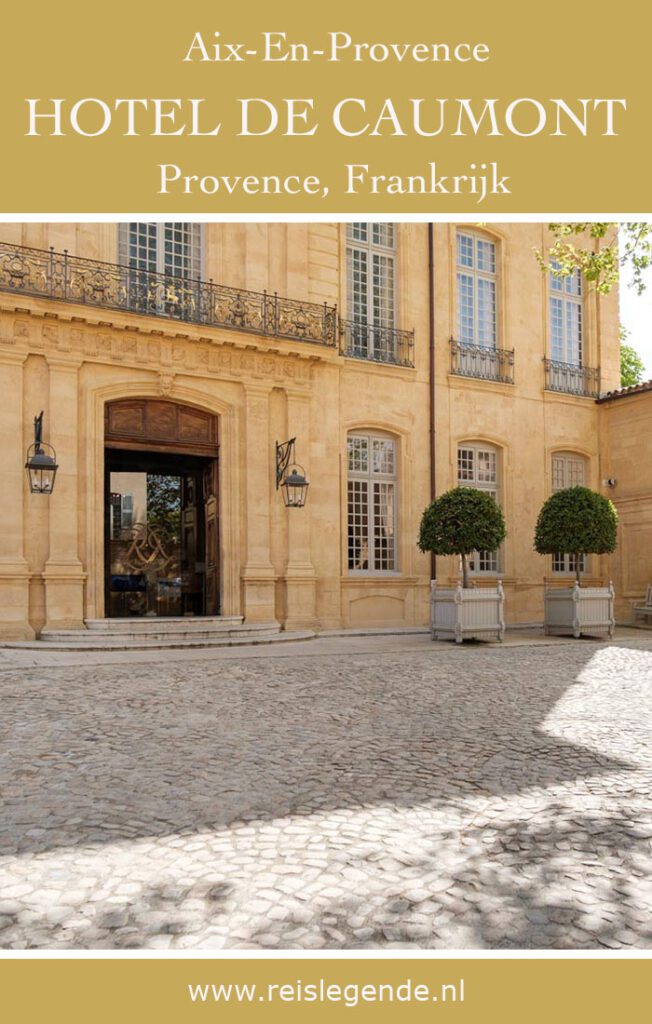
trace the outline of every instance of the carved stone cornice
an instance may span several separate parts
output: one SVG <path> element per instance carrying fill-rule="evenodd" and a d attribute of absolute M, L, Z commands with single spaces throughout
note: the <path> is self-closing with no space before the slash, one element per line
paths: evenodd
<path fill-rule="evenodd" d="M 65 320 L 57 315 L 34 314 L 32 310 L 3 310 L 0 300 L 0 360 L 5 352 L 15 353 L 15 357 L 22 358 L 31 353 L 44 355 L 52 362 L 60 360 L 74 366 L 83 362 L 126 366 L 152 370 L 159 375 L 163 387 L 178 374 L 232 379 L 265 387 L 288 386 L 299 391 L 310 389 L 313 367 L 324 359 L 337 359 L 336 352 L 299 351 L 285 348 L 284 343 L 270 344 L 268 339 L 247 335 L 234 340 L 234 334 L 217 331 L 210 337 L 195 332 L 181 333 L 174 329 L 143 329 L 137 324 L 125 324 L 120 327 L 103 321 L 94 323 L 78 317 Z"/>

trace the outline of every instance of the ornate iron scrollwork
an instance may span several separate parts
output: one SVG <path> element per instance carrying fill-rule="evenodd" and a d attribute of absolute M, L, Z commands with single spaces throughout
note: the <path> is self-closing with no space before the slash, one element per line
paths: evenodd
<path fill-rule="evenodd" d="M 268 294 L 121 265 L 90 260 L 61 253 L 0 243 L 0 290 L 20 292 L 62 300 L 235 330 L 281 337 L 335 347 L 337 343 L 337 307 L 290 299 Z"/>

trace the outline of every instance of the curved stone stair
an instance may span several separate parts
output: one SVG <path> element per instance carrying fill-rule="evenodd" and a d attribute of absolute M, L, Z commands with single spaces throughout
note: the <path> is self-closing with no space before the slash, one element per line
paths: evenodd
<path fill-rule="evenodd" d="M 241 616 L 225 617 L 142 618 L 92 619 L 86 620 L 84 630 L 43 630 L 38 640 L 7 642 L 0 646 L 25 649 L 68 651 L 103 651 L 225 647 L 275 643 L 309 639 L 316 635 L 311 631 L 281 631 L 277 623 L 245 623 Z"/>

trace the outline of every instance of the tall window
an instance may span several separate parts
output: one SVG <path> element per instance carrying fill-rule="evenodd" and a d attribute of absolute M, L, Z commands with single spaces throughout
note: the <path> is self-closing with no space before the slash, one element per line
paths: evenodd
<path fill-rule="evenodd" d="M 586 460 L 581 456 L 571 453 L 559 452 L 552 455 L 552 492 L 575 486 L 585 486 L 587 474 L 586 469 Z M 552 569 L 554 573 L 575 573 L 574 556 L 562 553 L 552 555 Z M 587 555 L 580 555 L 580 572 L 587 572 Z"/>
<path fill-rule="evenodd" d="M 131 223 L 119 225 L 118 250 L 120 263 L 136 270 L 153 272 L 191 279 L 195 279 L 201 276 L 201 225 L 193 223 L 169 222 L 171 223 Z"/>
<path fill-rule="evenodd" d="M 489 494 L 500 504 L 498 451 L 490 446 L 470 444 L 466 444 L 458 446 L 457 461 L 457 469 L 458 485 L 482 490 Z M 468 560 L 469 571 L 477 574 L 498 572 L 500 567 L 499 551 L 482 551 L 472 553 Z"/>
<path fill-rule="evenodd" d="M 557 277 L 553 274 L 550 275 L 550 350 L 552 359 L 580 367 L 583 365 L 583 322 L 582 281 L 580 272 L 576 270 L 568 277 Z M 559 264 L 553 263 L 553 268 L 558 268 Z"/>
<path fill-rule="evenodd" d="M 457 231 L 457 341 L 462 344 L 486 348 L 495 348 L 497 337 L 497 256 L 495 243 L 473 232 Z"/>
<path fill-rule="evenodd" d="M 396 444 L 391 438 L 367 434 L 357 433 L 349 436 L 347 453 L 348 469 L 348 567 L 350 572 L 363 571 L 376 572 L 395 571 L 397 567 L 396 536 Z"/>
<path fill-rule="evenodd" d="M 347 288 L 349 319 L 352 323 L 351 354 L 364 358 L 387 358 L 390 354 L 384 350 L 395 343 L 390 330 L 395 327 L 396 313 L 396 235 L 395 224 L 357 222 L 347 225 Z"/>

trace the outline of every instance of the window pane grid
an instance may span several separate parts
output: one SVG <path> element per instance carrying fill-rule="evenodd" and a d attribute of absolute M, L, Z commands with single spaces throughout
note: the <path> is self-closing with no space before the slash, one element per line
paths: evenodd
<path fill-rule="evenodd" d="M 200 275 L 200 225 L 187 223 L 164 223 L 163 228 L 163 264 L 165 272 L 177 276 L 197 279 Z"/>
<path fill-rule="evenodd" d="M 479 552 L 474 552 L 469 556 L 468 563 L 469 572 L 477 574 L 480 573 L 496 573 L 499 571 L 498 554 L 496 551 L 492 552 L 483 551 Z"/>
<path fill-rule="evenodd" d="M 551 293 L 549 301 L 550 336 L 550 346 L 552 358 L 558 361 L 581 367 L 583 363 L 583 325 L 582 280 L 579 270 L 574 270 L 568 277 L 560 277 L 550 276 L 550 287 Z M 553 270 L 559 269 L 560 264 L 552 260 L 551 266 Z"/>
<path fill-rule="evenodd" d="M 372 468 L 374 475 L 383 474 L 393 477 L 395 470 L 394 459 L 395 447 L 393 441 L 373 437 L 372 442 L 373 461 Z"/>
<path fill-rule="evenodd" d="M 473 240 L 472 236 L 464 235 L 458 232 L 457 240 L 458 266 L 472 268 L 474 264 L 473 257 Z"/>
<path fill-rule="evenodd" d="M 556 454 L 552 460 L 552 483 L 553 491 L 557 491 L 568 487 L 577 486 L 584 486 L 586 477 L 585 466 L 585 460 L 581 457 L 570 455 Z"/>
<path fill-rule="evenodd" d="M 574 556 L 561 553 L 557 553 L 552 556 L 552 569 L 554 573 L 575 574 Z M 580 573 L 585 573 L 587 570 L 587 556 L 580 553 L 579 558 Z"/>
<path fill-rule="evenodd" d="M 497 316 L 496 247 L 495 243 L 470 233 L 457 232 L 457 335 L 459 343 L 486 348 L 495 348 L 497 339 Z"/>
<path fill-rule="evenodd" d="M 468 274 L 458 273 L 457 277 L 458 287 L 458 338 L 462 343 L 471 345 L 475 344 L 475 312 L 474 289 L 474 278 Z"/>
<path fill-rule="evenodd" d="M 496 301 L 495 282 L 479 278 L 477 282 L 477 312 L 478 344 L 483 347 L 495 347 L 496 333 Z"/>
<path fill-rule="evenodd" d="M 487 240 L 476 238 L 476 269 L 491 274 L 495 274 L 496 266 L 496 249 L 495 244 Z"/>
<path fill-rule="evenodd" d="M 348 469 L 350 473 L 368 473 L 368 455 L 369 447 L 368 438 L 355 436 L 348 439 Z"/>
<path fill-rule="evenodd" d="M 355 323 L 366 324 L 369 312 L 368 279 L 368 252 L 349 248 L 347 254 L 348 290 L 351 306 L 351 318 Z"/>
<path fill-rule="evenodd" d="M 374 500 L 373 514 L 374 530 L 374 569 L 382 571 L 392 570 L 395 564 L 394 553 L 394 483 L 375 482 L 373 490 Z"/>
<path fill-rule="evenodd" d="M 394 276 L 394 259 L 374 253 L 372 257 L 372 323 L 376 326 L 387 328 L 393 327 L 395 322 Z"/>
<path fill-rule="evenodd" d="M 371 223 L 372 241 L 373 245 L 391 249 L 395 249 L 395 226 L 391 223 Z"/>
<path fill-rule="evenodd" d="M 458 446 L 457 455 L 457 477 L 458 485 L 476 488 L 489 494 L 499 503 L 498 474 L 498 462 L 497 453 L 494 449 L 473 445 Z M 500 570 L 500 551 L 475 551 L 468 557 L 468 569 L 473 574 L 497 574 Z"/>
<path fill-rule="evenodd" d="M 476 454 L 477 470 L 476 485 L 491 483 L 496 484 L 496 453 L 492 451 L 479 449 Z M 496 497 L 495 491 L 492 491 L 492 496 Z"/>
<path fill-rule="evenodd" d="M 352 241 L 367 242 L 368 234 L 368 227 L 366 223 L 355 222 L 347 225 L 347 238 Z"/>
<path fill-rule="evenodd" d="M 380 572 L 397 571 L 396 536 L 396 449 L 394 440 L 370 435 L 350 435 L 347 444 L 348 488 L 347 518 L 348 522 L 348 571 L 371 571 Z"/>
<path fill-rule="evenodd" d="M 348 569 L 359 570 L 369 569 L 368 521 L 368 481 L 354 480 L 348 480 Z"/>
<path fill-rule="evenodd" d="M 458 484 L 472 482 L 475 476 L 474 459 L 475 453 L 473 449 L 465 448 L 458 448 Z"/>
<path fill-rule="evenodd" d="M 156 223 L 140 222 L 119 225 L 118 244 L 118 261 L 134 269 L 194 279 L 201 277 L 201 225 L 194 223 L 168 222 L 160 224 Z"/>
<path fill-rule="evenodd" d="M 353 333 L 353 354 L 362 358 L 386 357 L 395 343 L 392 332 L 396 323 L 395 258 L 396 238 L 395 225 L 388 223 L 363 223 L 348 224 L 347 229 L 347 286 L 349 317 L 352 322 L 368 329 Z"/>

